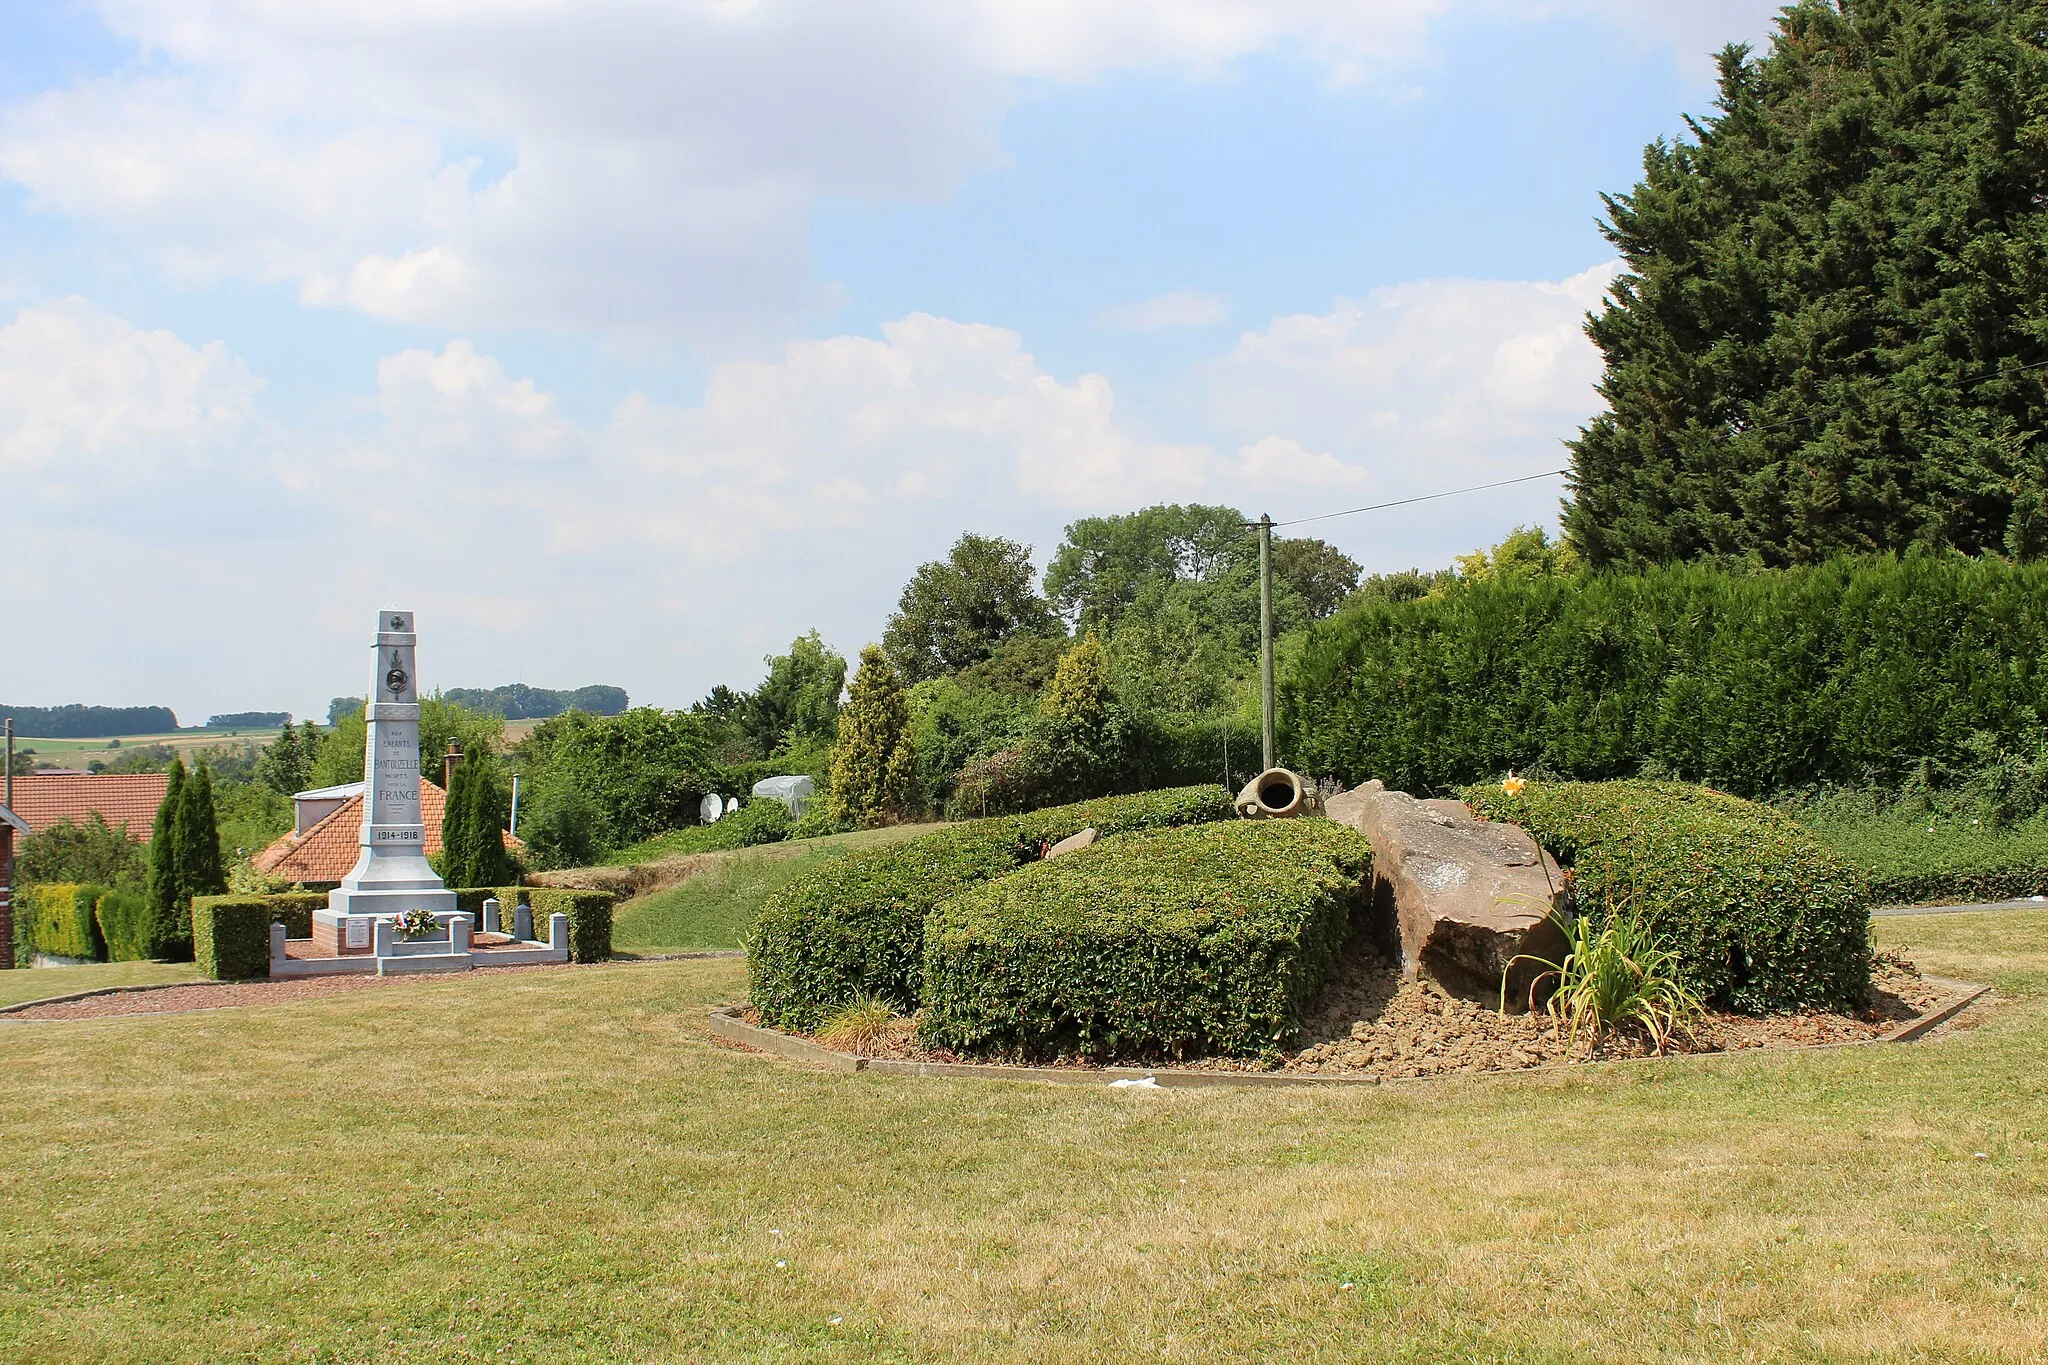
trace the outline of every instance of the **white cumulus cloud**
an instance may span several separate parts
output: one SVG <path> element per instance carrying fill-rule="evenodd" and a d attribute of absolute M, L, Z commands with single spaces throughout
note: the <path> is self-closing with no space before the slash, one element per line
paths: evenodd
<path fill-rule="evenodd" d="M 765 0 L 99 0 L 102 16 L 151 60 L 0 108 L 0 175 L 26 188 L 33 205 L 106 228 L 182 278 L 293 282 L 307 301 L 447 330 L 531 326 L 759 342 L 781 335 L 828 296 L 812 275 L 807 226 L 821 200 L 939 198 L 1000 157 L 995 123 L 1025 77 L 1075 83 L 1140 69 L 1210 78 L 1252 53 L 1286 53 L 1318 65 L 1334 83 L 1394 78 L 1426 56 L 1429 25 L 1462 3 L 1514 21 L 1579 11 L 1691 50 L 1756 31 L 1762 0 L 1571 0 L 888 0 L 857 4 Z"/>
<path fill-rule="evenodd" d="M 37 487 L 90 487 L 106 479 L 156 479 L 191 466 L 213 464 L 235 449 L 249 426 L 262 384 L 218 341 L 194 346 L 167 331 L 144 331 L 75 297 L 21 310 L 0 332 L 0 472 L 8 476 L 18 497 Z"/>

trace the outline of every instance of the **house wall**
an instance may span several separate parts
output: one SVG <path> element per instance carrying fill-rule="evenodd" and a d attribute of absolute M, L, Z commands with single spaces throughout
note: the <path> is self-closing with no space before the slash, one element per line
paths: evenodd
<path fill-rule="evenodd" d="M 15 966 L 11 891 L 14 850 L 14 829 L 10 826 L 0 822 L 0 970 L 9 970 Z"/>

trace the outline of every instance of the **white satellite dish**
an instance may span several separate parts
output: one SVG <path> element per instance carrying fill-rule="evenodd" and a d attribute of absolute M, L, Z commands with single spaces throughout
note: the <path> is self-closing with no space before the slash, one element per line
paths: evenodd
<path fill-rule="evenodd" d="M 727 799 L 725 813 L 729 815 L 737 812 L 741 809 L 741 804 L 740 800 L 736 795 Z"/>
<path fill-rule="evenodd" d="M 725 810 L 722 796 L 715 794 L 706 794 L 700 803 L 700 820 L 706 824 L 713 823 L 720 819 Z"/>

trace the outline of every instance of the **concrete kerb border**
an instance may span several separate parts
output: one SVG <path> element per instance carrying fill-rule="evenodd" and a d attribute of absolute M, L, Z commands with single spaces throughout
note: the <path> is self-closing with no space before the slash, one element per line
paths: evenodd
<path fill-rule="evenodd" d="M 1149 1080 L 1161 1088 L 1263 1088 L 1308 1086 L 1367 1087 L 1477 1079 L 1493 1079 L 1704 1060 L 1763 1052 L 1809 1052 L 1920 1040 L 1992 994 L 1990 985 L 1927 976 L 1924 981 L 1952 991 L 1948 999 L 1876 1038 L 1729 1052 L 1624 1058 L 1475 1073 L 1451 1072 L 1415 1077 L 1342 1076 L 1299 1073 L 1209 1071 L 1174 1068 L 1104 1067 L 1038 1067 L 998 1064 L 948 1063 L 863 1058 L 829 1049 L 803 1038 L 744 1022 L 736 1005 L 714 1007 L 707 1014 L 707 1029 L 713 1037 L 749 1050 L 785 1057 L 831 1071 L 913 1077 L 1103 1086 L 1118 1080 Z"/>

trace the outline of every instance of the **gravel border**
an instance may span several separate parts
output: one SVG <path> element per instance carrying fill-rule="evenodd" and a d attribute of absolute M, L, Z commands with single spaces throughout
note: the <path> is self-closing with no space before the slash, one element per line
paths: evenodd
<path fill-rule="evenodd" d="M 1350 1076 L 1292 1072 L 1241 1072 L 1129 1067 L 1036 1067 L 1004 1064 L 948 1063 L 864 1058 L 826 1048 L 809 1040 L 745 1022 L 734 1004 L 710 1009 L 706 1023 L 712 1038 L 746 1051 L 781 1056 L 833 1071 L 946 1079 L 965 1079 L 1103 1086 L 1122 1081 L 1171 1088 L 1326 1086 L 1377 1086 L 1569 1072 L 1735 1055 L 1731 1053 L 1700 1053 L 1669 1057 L 1647 1056 L 1470 1073 L 1452 1072 L 1410 1077 Z M 1949 999 L 1876 1038 L 1741 1050 L 1740 1056 L 1764 1052 L 1801 1052 L 1918 1041 L 1992 993 L 1990 985 L 1925 976 L 1924 981 L 1950 989 Z"/>

